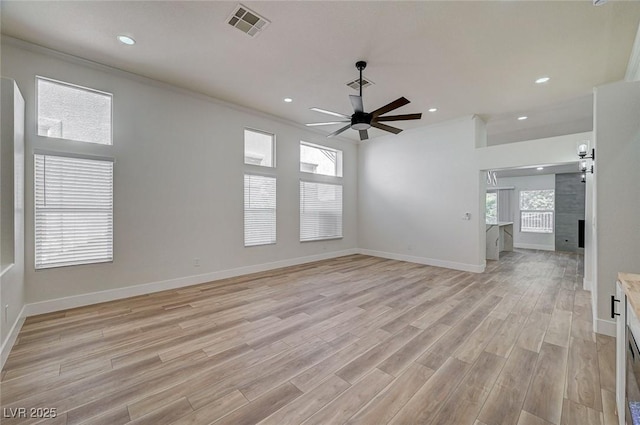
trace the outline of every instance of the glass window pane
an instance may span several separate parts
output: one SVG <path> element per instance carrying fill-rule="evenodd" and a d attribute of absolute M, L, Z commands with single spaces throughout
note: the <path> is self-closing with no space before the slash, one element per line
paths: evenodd
<path fill-rule="evenodd" d="M 88 142 L 108 145 L 112 145 L 112 96 L 113 95 L 37 77 L 38 102 L 37 109 L 37 117 L 38 135 L 48 137 Z"/>
<path fill-rule="evenodd" d="M 554 210 L 554 190 L 529 190 L 529 191 L 520 191 L 520 210 Z"/>
<path fill-rule="evenodd" d="M 245 129 L 244 134 L 244 148 L 245 164 L 258 165 L 268 167 L 274 167 L 274 135 L 266 133 Z"/>
<path fill-rule="evenodd" d="M 300 147 L 300 171 L 305 172 L 324 175 L 342 177 L 342 151 L 301 142 Z"/>
<path fill-rule="evenodd" d="M 486 193 L 486 223 L 491 224 L 496 224 L 498 220 L 498 213 L 497 196 L 497 192 Z"/>

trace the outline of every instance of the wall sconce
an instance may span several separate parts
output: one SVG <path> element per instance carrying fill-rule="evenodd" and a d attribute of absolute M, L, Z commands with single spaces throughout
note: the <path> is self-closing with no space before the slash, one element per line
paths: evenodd
<path fill-rule="evenodd" d="M 578 146 L 578 156 L 582 159 L 590 159 L 595 160 L 595 149 L 591 149 L 591 156 L 587 156 L 588 149 L 588 145 L 583 143 Z"/>
<path fill-rule="evenodd" d="M 594 167 L 592 164 L 589 168 L 586 160 L 581 160 L 579 166 L 579 171 L 583 173 L 583 177 L 587 172 L 593 174 L 594 172 Z"/>
<path fill-rule="evenodd" d="M 592 174 L 594 173 L 594 167 L 593 163 L 590 167 L 587 164 L 587 159 L 592 159 L 590 160 L 595 161 L 595 149 L 591 149 L 591 155 L 587 157 L 588 149 L 588 145 L 585 143 L 581 143 L 578 147 L 578 155 L 581 160 L 579 164 L 579 171 L 582 173 L 581 178 L 582 178 L 581 182 L 586 184 L 586 173 L 588 172 Z"/>

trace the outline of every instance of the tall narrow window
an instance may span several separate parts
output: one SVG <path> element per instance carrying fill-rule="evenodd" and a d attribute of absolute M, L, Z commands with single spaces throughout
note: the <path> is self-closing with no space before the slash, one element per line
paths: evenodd
<path fill-rule="evenodd" d="M 486 224 L 497 224 L 498 220 L 498 198 L 496 192 L 486 192 Z"/>
<path fill-rule="evenodd" d="M 40 269 L 64 266 L 106 262 L 113 261 L 113 161 L 35 154 L 35 268 Z"/>
<path fill-rule="evenodd" d="M 338 238 L 342 237 L 342 185 L 321 183 L 305 181 L 300 181 L 300 241 L 307 241 Z"/>
<path fill-rule="evenodd" d="M 244 160 L 245 164 L 262 166 L 265 167 L 275 167 L 275 135 L 255 130 L 245 129 L 244 132 Z"/>
<path fill-rule="evenodd" d="M 112 145 L 112 95 L 110 94 L 40 77 L 37 77 L 37 131 L 39 136 L 58 138 L 108 145 Z"/>
<path fill-rule="evenodd" d="M 300 142 L 300 171 L 309 173 L 318 174 L 336 177 L 342 177 L 342 151 L 304 142 Z"/>
<path fill-rule="evenodd" d="M 554 233 L 554 190 L 527 190 L 525 191 L 520 191 L 520 232 L 545 233 Z"/>
<path fill-rule="evenodd" d="M 272 244 L 276 243 L 276 178 L 272 177 L 250 174 L 244 174 L 244 246 L 250 246 Z"/>

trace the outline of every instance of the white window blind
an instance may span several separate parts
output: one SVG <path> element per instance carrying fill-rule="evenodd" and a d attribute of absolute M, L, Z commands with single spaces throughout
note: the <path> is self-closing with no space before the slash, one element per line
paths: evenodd
<path fill-rule="evenodd" d="M 40 269 L 64 266 L 106 262 L 113 260 L 113 161 L 35 154 L 35 268 Z"/>
<path fill-rule="evenodd" d="M 250 174 L 244 174 L 244 246 L 251 246 L 271 244 L 276 243 L 276 178 L 266 176 Z"/>
<path fill-rule="evenodd" d="M 300 241 L 307 241 L 337 238 L 342 237 L 342 185 L 300 181 Z"/>
<path fill-rule="evenodd" d="M 58 138 L 108 145 L 112 144 L 112 94 L 69 84 L 40 77 L 37 77 L 37 109 L 38 135 L 47 137 Z"/>

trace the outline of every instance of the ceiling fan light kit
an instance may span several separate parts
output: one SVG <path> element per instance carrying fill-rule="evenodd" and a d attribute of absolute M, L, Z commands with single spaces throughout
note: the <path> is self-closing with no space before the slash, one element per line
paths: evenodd
<path fill-rule="evenodd" d="M 343 127 L 327 136 L 328 137 L 333 137 L 345 131 L 350 128 L 359 132 L 360 140 L 368 140 L 368 129 L 374 127 L 395 134 L 401 133 L 402 129 L 383 124 L 382 121 L 389 121 L 412 120 L 421 119 L 422 114 L 418 113 L 388 116 L 381 116 L 411 102 L 407 98 L 401 97 L 390 103 L 369 113 L 364 111 L 362 96 L 362 72 L 367 66 L 366 61 L 358 61 L 355 65 L 359 72 L 360 80 L 359 88 L 360 92 L 359 96 L 353 95 L 349 95 L 354 112 L 351 116 L 318 108 L 311 108 L 311 110 L 343 118 L 341 121 L 334 121 L 323 123 L 317 123 L 305 124 L 308 126 L 333 125 L 343 123 L 348 123 Z"/>

